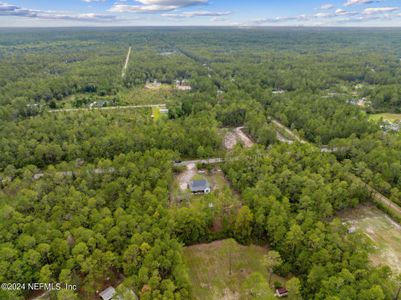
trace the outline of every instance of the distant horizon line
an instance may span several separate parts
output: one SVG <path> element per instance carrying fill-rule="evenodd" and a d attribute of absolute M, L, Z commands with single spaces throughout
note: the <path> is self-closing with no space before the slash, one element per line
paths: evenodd
<path fill-rule="evenodd" d="M 261 25 L 256 26 L 246 25 L 122 25 L 106 26 L 80 25 L 78 26 L 0 26 L 0 30 L 5 29 L 77 29 L 81 28 L 96 29 L 107 29 L 130 28 L 250 28 L 254 29 L 263 28 L 300 28 L 311 29 L 315 28 L 325 29 L 323 28 L 332 29 L 397 29 L 401 28 L 401 25 L 391 26 L 349 26 L 345 25 L 341 26 L 331 26 L 293 25 L 283 26 Z"/>

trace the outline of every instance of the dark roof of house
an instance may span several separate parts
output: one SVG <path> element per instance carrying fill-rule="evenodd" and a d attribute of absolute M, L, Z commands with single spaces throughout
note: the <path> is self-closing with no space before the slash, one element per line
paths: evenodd
<path fill-rule="evenodd" d="M 285 288 L 279 288 L 275 291 L 280 295 L 283 295 L 288 293 L 288 290 Z"/>
<path fill-rule="evenodd" d="M 207 180 L 205 179 L 201 180 L 194 180 L 190 183 L 189 187 L 192 192 L 196 192 L 203 191 L 208 188 L 209 188 L 209 184 Z"/>

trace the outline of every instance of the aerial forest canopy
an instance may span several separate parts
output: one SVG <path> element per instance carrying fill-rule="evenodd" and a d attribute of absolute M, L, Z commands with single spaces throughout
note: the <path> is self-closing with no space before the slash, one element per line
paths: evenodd
<path fill-rule="evenodd" d="M 394 266 L 372 263 L 371 254 L 376 248 L 363 232 L 352 232 L 340 214 L 373 200 L 372 188 L 395 205 L 401 205 L 401 137 L 398 131 L 385 129 L 397 124 L 376 117 L 379 113 L 397 115 L 401 108 L 401 31 L 388 29 L 228 28 L 150 28 L 88 29 L 40 29 L 0 30 L 0 282 L 62 282 L 77 285 L 79 290 L 51 291 L 50 299 L 95 299 L 106 286 L 123 286 L 142 299 L 205 299 L 195 294 L 193 273 L 187 262 L 190 247 L 223 240 L 228 249 L 233 238 L 245 252 L 251 244 L 270 251 L 262 262 L 265 273 L 241 274 L 240 299 L 274 299 L 272 287 L 287 286 L 290 299 L 393 299 L 398 286 Z M 0 290 L 0 299 L 25 299 L 36 295 L 27 290 Z M 194 181 L 205 181 L 213 189 L 205 195 L 194 195 L 188 190 Z M 230 261 L 230 272 L 220 271 L 225 276 L 231 276 L 231 249 L 216 260 Z M 276 282 L 267 284 L 274 274 Z"/>

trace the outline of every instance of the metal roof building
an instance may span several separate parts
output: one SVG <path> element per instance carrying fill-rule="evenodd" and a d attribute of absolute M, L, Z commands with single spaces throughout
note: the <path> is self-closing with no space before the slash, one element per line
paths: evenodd
<path fill-rule="evenodd" d="M 192 193 L 203 193 L 207 194 L 211 192 L 211 189 L 209 183 L 206 179 L 201 179 L 203 180 L 194 180 L 190 182 L 189 187 Z"/>

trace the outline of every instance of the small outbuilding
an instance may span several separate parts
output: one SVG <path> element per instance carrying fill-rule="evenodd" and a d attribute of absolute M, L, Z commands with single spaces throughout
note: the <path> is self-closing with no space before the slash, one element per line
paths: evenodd
<path fill-rule="evenodd" d="M 113 299 L 113 298 L 116 293 L 116 291 L 113 286 L 112 288 L 111 286 L 109 287 L 103 291 L 99 293 L 99 296 L 104 300 L 109 300 Z"/>
<path fill-rule="evenodd" d="M 134 292 L 132 290 L 124 288 L 123 287 L 121 291 L 121 286 L 120 286 L 116 288 L 120 291 L 120 295 L 118 295 L 115 288 L 111 286 L 99 293 L 99 296 L 104 300 L 138 300 L 138 298 Z"/>
<path fill-rule="evenodd" d="M 288 295 L 288 291 L 287 289 L 282 287 L 283 288 L 280 288 L 276 289 L 275 297 L 276 296 L 280 298 L 287 297 Z"/>
<path fill-rule="evenodd" d="M 209 183 L 206 179 L 202 179 L 200 180 L 195 180 L 191 181 L 188 187 L 194 195 L 195 194 L 208 194 L 212 191 L 211 190 Z"/>

